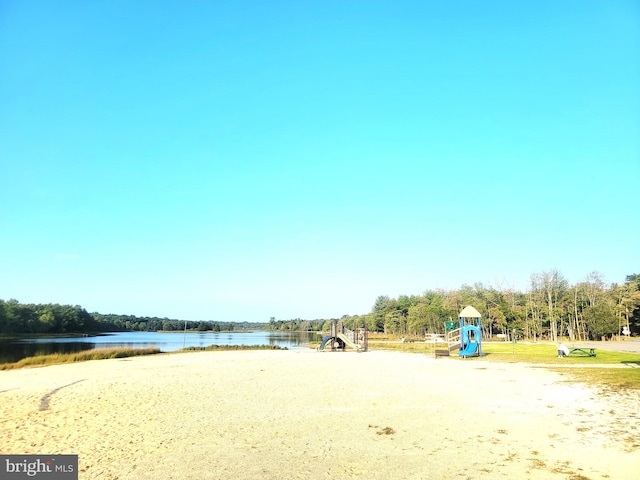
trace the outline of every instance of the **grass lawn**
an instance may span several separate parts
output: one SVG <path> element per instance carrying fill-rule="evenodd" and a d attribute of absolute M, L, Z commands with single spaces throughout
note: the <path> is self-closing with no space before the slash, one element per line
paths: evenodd
<path fill-rule="evenodd" d="M 627 362 L 640 364 L 640 354 L 636 354 L 621 352 L 615 352 L 595 348 L 596 357 L 592 357 L 573 354 L 568 357 L 562 358 L 557 358 L 557 350 L 555 344 L 505 343 L 487 343 L 482 343 L 483 355 L 489 360 L 524 362 L 552 364 L 564 364 L 568 363 L 589 365 L 594 364 L 620 364 Z"/>
<path fill-rule="evenodd" d="M 555 344 L 527 343 L 492 343 L 482 342 L 483 357 L 470 357 L 465 360 L 533 363 L 540 364 L 556 365 L 575 364 L 579 365 L 608 364 L 635 364 L 640 366 L 640 354 L 608 351 L 596 348 L 596 357 L 592 357 L 574 354 L 564 358 L 558 358 Z M 433 344 L 425 342 L 412 342 L 402 343 L 398 341 L 378 340 L 369 340 L 369 349 L 393 350 L 414 353 L 433 354 Z M 446 344 L 440 343 L 435 346 L 440 349 L 446 348 Z M 456 352 L 451 358 L 458 358 Z"/>
<path fill-rule="evenodd" d="M 596 348 L 596 357 L 573 355 L 563 358 L 558 358 L 555 344 L 507 343 L 489 343 L 482 343 L 483 357 L 470 357 L 463 360 L 455 354 L 451 358 L 444 357 L 441 361 L 494 362 L 519 363 L 528 363 L 548 367 L 558 366 L 555 370 L 565 375 L 567 381 L 584 383 L 617 391 L 626 390 L 640 390 L 640 354 L 608 351 Z M 377 339 L 369 342 L 369 349 L 381 349 L 433 355 L 433 344 L 424 342 L 404 343 L 397 341 L 381 340 Z M 438 348 L 446 348 L 445 344 L 439 344 Z M 599 368 L 591 368 L 595 364 Z"/>
<path fill-rule="evenodd" d="M 554 344 L 483 344 L 483 352 L 488 361 L 517 362 L 523 362 L 547 365 L 571 365 L 571 368 L 558 367 L 554 370 L 564 375 L 566 381 L 593 385 L 609 391 L 640 390 L 640 355 L 631 353 L 607 351 L 596 348 L 596 357 L 580 356 L 571 356 L 564 358 L 557 358 L 557 351 Z M 590 368 L 595 364 L 603 366 L 602 368 Z"/>

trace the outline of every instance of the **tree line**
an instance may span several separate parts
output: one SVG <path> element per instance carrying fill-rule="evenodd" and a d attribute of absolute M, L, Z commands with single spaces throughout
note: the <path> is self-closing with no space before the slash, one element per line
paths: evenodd
<path fill-rule="evenodd" d="M 68 334 L 72 333 L 89 334 L 103 332 L 126 331 L 182 331 L 186 329 L 192 331 L 211 331 L 215 332 L 224 331 L 262 329 L 264 324 L 245 322 L 228 322 L 222 323 L 211 321 L 190 321 L 153 317 L 139 317 L 132 315 L 89 313 L 80 306 L 52 304 L 23 304 L 14 299 L 6 301 L 0 299 L 0 334 Z"/>
<path fill-rule="evenodd" d="M 497 334 L 511 335 L 535 341 L 540 339 L 557 340 L 560 336 L 574 341 L 597 340 L 627 333 L 640 335 L 640 274 L 628 275 L 623 283 L 606 285 L 600 273 L 592 272 L 582 281 L 571 286 L 561 273 L 555 269 L 531 275 L 529 289 L 525 293 L 511 288 L 498 288 L 477 283 L 472 286 L 464 285 L 456 290 L 428 290 L 422 295 L 400 295 L 397 299 L 382 295 L 377 298 L 370 312 L 363 315 L 344 316 L 340 319 L 349 328 L 366 323 L 369 330 L 410 337 L 421 337 L 429 333 L 444 333 L 446 321 L 457 321 L 459 312 L 467 305 L 473 305 L 482 316 L 482 328 L 484 337 L 492 337 Z M 331 321 L 339 319 L 293 320 L 277 320 L 272 317 L 267 325 L 268 330 L 287 330 L 328 331 Z"/>
<path fill-rule="evenodd" d="M 5 302 L 0 299 L 0 333 L 19 334 L 80 333 L 94 332 L 99 330 L 99 325 L 95 318 L 83 308 L 79 306 L 52 304 L 22 304 L 13 298 Z"/>
<path fill-rule="evenodd" d="M 378 297 L 369 313 L 360 315 L 345 315 L 339 319 L 302 319 L 278 320 L 272 316 L 268 323 L 195 321 L 127 315 L 89 313 L 80 306 L 52 304 L 22 304 L 13 299 L 0 301 L 0 334 L 41 334 L 94 333 L 112 331 L 181 331 L 185 329 L 199 331 L 265 330 L 274 331 L 328 331 L 332 321 L 341 320 L 351 329 L 366 324 L 369 330 L 410 337 L 420 337 L 430 333 L 444 333 L 445 322 L 457 320 L 458 313 L 467 305 L 473 305 L 482 315 L 483 336 L 490 337 L 499 334 L 513 335 L 514 331 L 518 337 L 533 340 L 544 339 L 555 340 L 563 336 L 576 341 L 600 338 L 629 333 L 640 336 L 640 274 L 628 275 L 623 283 L 606 284 L 598 272 L 591 273 L 582 281 L 571 286 L 559 271 L 553 270 L 531 275 L 529 289 L 524 292 L 477 283 L 472 286 L 464 285 L 456 290 L 428 290 L 421 295 L 400 295 L 397 299 L 382 295 Z"/>
<path fill-rule="evenodd" d="M 183 331 L 186 329 L 192 331 L 212 331 L 216 332 L 225 331 L 232 331 L 239 327 L 239 329 L 246 329 L 241 325 L 237 325 L 233 323 L 222 323 L 210 321 L 192 321 L 153 317 L 139 317 L 132 315 L 104 314 L 95 313 L 90 314 L 95 318 L 100 327 L 100 331 L 145 331 L 149 332 L 160 331 Z"/>

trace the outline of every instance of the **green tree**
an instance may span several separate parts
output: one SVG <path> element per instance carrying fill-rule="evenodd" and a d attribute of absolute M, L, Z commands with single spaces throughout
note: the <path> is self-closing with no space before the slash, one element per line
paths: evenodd
<path fill-rule="evenodd" d="M 558 338 L 558 326 L 561 311 L 560 304 L 563 299 L 568 287 L 568 283 L 561 273 L 554 269 L 550 271 L 541 273 L 541 277 L 547 308 L 547 317 L 550 328 L 551 340 L 556 342 Z"/>
<path fill-rule="evenodd" d="M 615 334 L 618 332 L 618 322 L 616 317 L 614 308 L 607 302 L 601 302 L 593 306 L 587 306 L 583 312 L 587 328 L 592 338 L 598 340 L 602 337 Z"/>
<path fill-rule="evenodd" d="M 373 307 L 372 314 L 370 318 L 371 323 L 369 325 L 369 329 L 372 331 L 385 331 L 385 320 L 386 314 L 390 311 L 392 302 L 390 298 L 386 295 L 382 295 L 377 297 Z"/>
<path fill-rule="evenodd" d="M 4 300 L 0 299 L 0 333 L 5 332 L 7 332 L 7 318 L 6 313 L 5 304 Z"/>
<path fill-rule="evenodd" d="M 630 305 L 631 311 L 629 317 L 629 325 L 632 333 L 636 334 L 640 334 L 640 305 L 636 304 L 634 299 L 629 302 L 633 304 L 633 309 Z M 640 291 L 640 274 L 632 274 L 626 276 L 625 283 L 630 285 L 629 288 L 632 291 Z"/>
<path fill-rule="evenodd" d="M 548 325 L 550 339 L 557 342 L 559 330 L 559 325 L 563 311 L 562 307 L 568 290 L 568 283 L 561 273 L 556 270 L 551 270 L 537 274 L 531 276 L 531 293 L 528 305 L 534 321 L 533 329 L 534 335 L 541 331 L 543 327 Z"/>
<path fill-rule="evenodd" d="M 427 333 L 439 333 L 442 331 L 443 319 L 439 314 L 437 306 L 424 303 L 418 303 L 410 307 L 408 313 L 408 325 L 410 333 L 421 336 Z"/>
<path fill-rule="evenodd" d="M 411 333 L 415 335 L 423 335 L 428 329 L 428 318 L 429 308 L 426 303 L 419 303 L 408 308 L 408 326 Z"/>
<path fill-rule="evenodd" d="M 402 315 L 400 311 L 396 310 L 392 310 L 385 315 L 384 332 L 387 334 L 400 334 L 402 325 Z"/>
<path fill-rule="evenodd" d="M 50 307 L 44 307 L 39 313 L 39 320 L 41 327 L 40 331 L 45 333 L 54 332 L 56 327 L 56 321 L 55 316 Z"/>
<path fill-rule="evenodd" d="M 492 327 L 495 325 L 498 330 L 502 333 L 506 333 L 507 329 L 507 325 L 506 316 L 503 310 L 497 306 L 493 306 L 488 309 L 487 319 L 491 320 L 488 326 L 492 328 L 489 332 L 489 337 L 493 336 L 493 331 Z"/>

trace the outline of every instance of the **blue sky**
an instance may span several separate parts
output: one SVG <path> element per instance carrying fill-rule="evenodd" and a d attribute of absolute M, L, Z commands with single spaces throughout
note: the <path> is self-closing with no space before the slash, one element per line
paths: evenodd
<path fill-rule="evenodd" d="M 640 8 L 636 1 L 307 1 L 181 2 L 157 1 L 1 1 L 0 9 L 0 298 L 24 302 L 80 304 L 90 311 L 188 319 L 268 321 L 269 317 L 314 319 L 369 312 L 378 295 L 422 294 L 426 289 L 454 289 L 477 282 L 526 290 L 531 274 L 557 268 L 572 284 L 597 270 L 607 282 L 622 282 L 627 274 L 640 273 L 638 202 L 640 165 Z"/>

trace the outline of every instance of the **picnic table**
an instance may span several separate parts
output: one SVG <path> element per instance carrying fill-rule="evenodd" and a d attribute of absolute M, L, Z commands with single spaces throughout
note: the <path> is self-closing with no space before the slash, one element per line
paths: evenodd
<path fill-rule="evenodd" d="M 585 355 L 591 357 L 596 357 L 595 348 L 581 347 L 575 347 L 570 349 L 569 355 L 573 354 L 580 355 Z"/>

